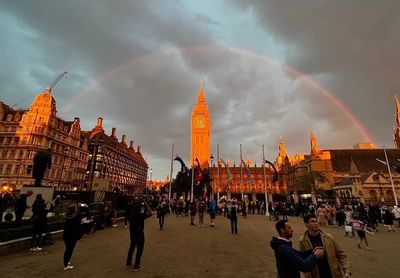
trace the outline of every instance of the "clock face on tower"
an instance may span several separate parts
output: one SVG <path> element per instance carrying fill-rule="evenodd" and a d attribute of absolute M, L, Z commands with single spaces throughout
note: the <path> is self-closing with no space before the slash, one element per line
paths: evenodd
<path fill-rule="evenodd" d="M 205 118 L 203 117 L 197 117 L 196 116 L 195 121 L 194 123 L 196 128 L 204 128 L 205 126 Z"/>

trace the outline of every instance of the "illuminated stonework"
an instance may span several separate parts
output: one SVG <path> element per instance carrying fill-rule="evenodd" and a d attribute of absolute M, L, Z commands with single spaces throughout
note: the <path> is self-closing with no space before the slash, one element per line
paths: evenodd
<path fill-rule="evenodd" d="M 196 157 L 200 163 L 202 168 L 209 166 L 210 148 L 210 142 L 211 120 L 206 101 L 205 93 L 204 92 L 203 85 L 201 82 L 199 93 L 198 93 L 196 106 L 193 108 L 191 118 L 191 155 L 190 164 L 192 165 Z"/>

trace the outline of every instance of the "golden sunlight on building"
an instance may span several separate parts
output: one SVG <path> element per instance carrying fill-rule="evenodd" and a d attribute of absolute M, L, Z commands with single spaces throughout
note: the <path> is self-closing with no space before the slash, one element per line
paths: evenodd
<path fill-rule="evenodd" d="M 191 146 L 190 165 L 194 165 L 193 164 L 196 158 L 199 160 L 201 167 L 209 167 L 210 147 L 210 142 L 211 120 L 206 101 L 206 99 L 203 87 L 203 83 L 201 82 L 200 88 L 198 93 L 196 106 L 193 108 L 191 118 Z"/>

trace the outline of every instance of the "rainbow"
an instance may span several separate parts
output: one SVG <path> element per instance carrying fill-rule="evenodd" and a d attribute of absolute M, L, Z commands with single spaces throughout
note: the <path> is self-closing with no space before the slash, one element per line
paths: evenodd
<path fill-rule="evenodd" d="M 157 55 L 166 55 L 176 53 L 179 51 L 220 51 L 225 52 L 227 51 L 265 62 L 283 69 L 286 72 L 303 81 L 316 91 L 320 93 L 325 97 L 343 113 L 354 125 L 366 142 L 375 142 L 365 126 L 362 123 L 347 107 L 342 101 L 335 96 L 335 94 L 315 80 L 298 70 L 286 64 L 280 62 L 270 57 L 238 48 L 228 46 L 214 45 L 206 45 L 204 46 L 197 46 L 185 48 L 168 48 L 156 51 L 124 63 L 114 68 L 97 78 L 91 81 L 89 85 L 85 89 L 81 91 L 66 105 L 62 111 L 62 113 L 68 112 L 72 107 L 92 90 L 94 90 L 99 87 L 99 85 L 118 73 L 128 69 L 135 65 L 139 64 Z"/>

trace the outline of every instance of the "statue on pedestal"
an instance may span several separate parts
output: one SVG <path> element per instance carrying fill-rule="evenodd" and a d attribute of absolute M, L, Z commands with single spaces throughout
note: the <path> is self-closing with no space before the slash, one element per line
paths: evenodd
<path fill-rule="evenodd" d="M 34 186 L 36 187 L 40 187 L 41 185 L 41 181 L 43 180 L 46 169 L 51 169 L 51 159 L 52 161 L 51 154 L 51 149 L 49 148 L 50 149 L 40 151 L 36 154 L 33 160 L 33 169 L 32 176 L 35 180 L 35 182 Z"/>

